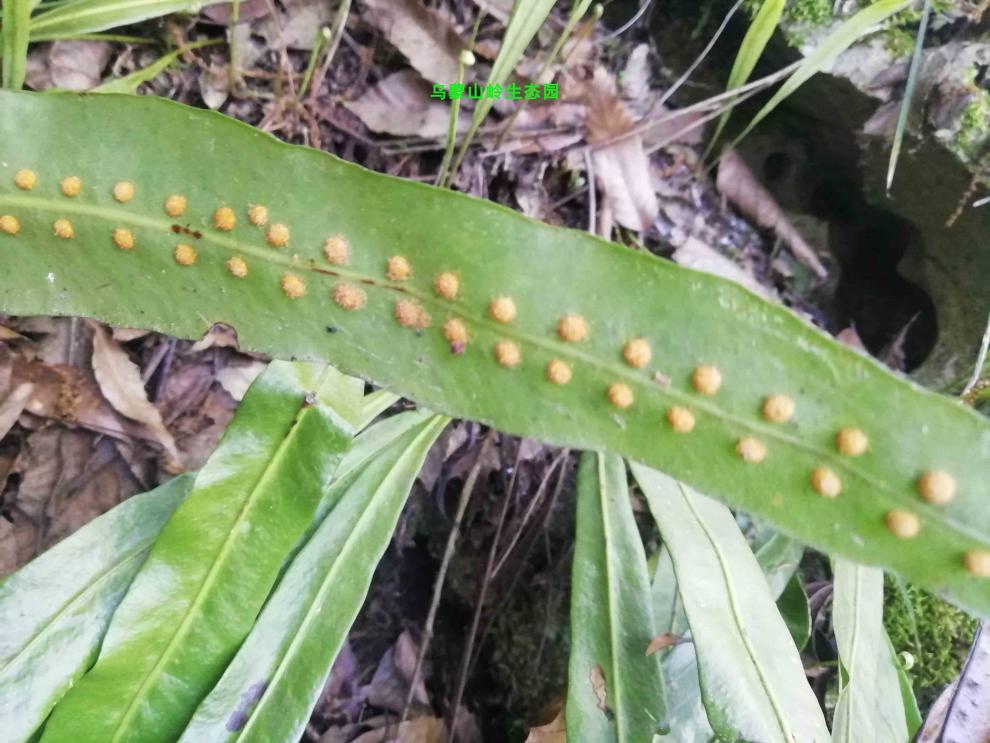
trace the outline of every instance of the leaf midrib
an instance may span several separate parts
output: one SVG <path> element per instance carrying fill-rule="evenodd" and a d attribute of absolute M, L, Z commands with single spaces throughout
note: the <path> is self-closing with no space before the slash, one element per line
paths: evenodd
<path fill-rule="evenodd" d="M 733 415 L 700 396 L 657 383 L 618 363 L 604 360 L 569 344 L 521 331 L 517 325 L 498 323 L 457 303 L 453 311 L 498 336 L 511 338 L 563 357 L 578 361 L 654 394 L 690 407 L 743 432 L 758 434 L 766 439 L 815 456 L 837 470 L 857 479 L 895 504 L 908 507 L 980 544 L 990 544 L 987 536 L 952 514 L 898 489 L 857 466 L 855 460 L 791 435 L 779 426 Z M 312 258 L 301 262 L 272 248 L 262 247 L 211 232 L 203 232 L 201 240 L 249 255 L 262 261 L 294 269 L 351 280 L 416 298 L 424 304 L 447 311 L 453 310 L 451 304 L 438 299 L 430 292 L 364 274 L 342 267 L 322 268 Z M 25 208 L 100 217 L 118 225 L 124 223 L 169 232 L 174 221 L 135 213 L 110 206 L 98 206 L 68 199 L 58 200 L 18 193 L 0 193 L 0 205 L 8 204 Z"/>
<path fill-rule="evenodd" d="M 353 541 L 368 518 L 372 508 L 366 508 L 362 512 L 357 521 L 346 537 L 330 569 L 327 573 L 297 630 L 272 672 L 270 681 L 244 727 L 234 739 L 239 740 L 244 738 L 260 717 L 260 713 L 270 697 L 269 691 L 275 688 L 280 678 L 285 674 L 288 663 L 312 622 L 320 612 L 311 611 L 313 606 L 322 605 L 327 592 L 334 583 L 334 579 L 346 561 L 345 556 L 353 544 Z M 383 480 L 370 500 L 374 503 L 381 492 L 389 487 L 396 472 L 405 461 L 410 451 L 416 448 L 424 438 L 432 436 L 433 429 L 437 424 L 447 425 L 442 419 L 433 421 L 419 434 L 413 440 Z"/>
<path fill-rule="evenodd" d="M 743 624 L 733 583 L 730 579 L 727 562 L 718 541 L 714 536 L 705 521 L 696 510 L 683 485 L 678 481 L 677 486 L 683 500 L 708 542 L 716 557 L 722 577 L 735 628 L 759 680 L 762 689 L 772 708 L 779 730 L 787 741 L 797 740 L 789 727 L 786 715 L 782 709 L 757 657 L 756 653 Z"/>
<path fill-rule="evenodd" d="M 283 437 L 270 461 L 256 481 L 227 534 L 197 592 L 155 664 L 149 671 L 132 697 L 114 730 L 110 743 L 117 743 L 137 713 L 139 701 L 143 699 L 154 681 L 161 675 L 163 666 L 170 660 L 179 641 L 185 636 L 194 616 L 198 614 L 207 594 L 214 583 L 231 550 L 240 526 L 244 522 L 261 492 L 279 469 L 292 440 L 298 434 L 303 417 L 316 408 L 306 405 L 305 400 L 300 400 L 300 408 L 289 429 Z"/>

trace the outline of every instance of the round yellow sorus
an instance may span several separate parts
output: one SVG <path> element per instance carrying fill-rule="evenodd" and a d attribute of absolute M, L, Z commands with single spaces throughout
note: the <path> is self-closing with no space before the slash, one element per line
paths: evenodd
<path fill-rule="evenodd" d="M 566 342 L 580 342 L 585 340 L 588 336 L 589 331 L 587 323 L 582 316 L 574 314 L 569 314 L 560 318 L 557 329 L 559 337 Z"/>
<path fill-rule="evenodd" d="M 248 210 L 248 217 L 249 221 L 252 225 L 262 227 L 268 225 L 269 213 L 267 207 L 260 205 L 251 205 Z"/>
<path fill-rule="evenodd" d="M 720 389 L 722 382 L 722 375 L 718 368 L 713 365 L 702 365 L 695 369 L 692 376 L 692 382 L 693 386 L 698 393 L 707 396 L 715 395 Z"/>
<path fill-rule="evenodd" d="M 333 299 L 336 304 L 343 309 L 349 311 L 353 311 L 361 309 L 366 304 L 366 293 L 361 289 L 350 284 L 342 283 L 336 286 L 333 293 Z"/>
<path fill-rule="evenodd" d="M 963 562 L 967 572 L 975 577 L 986 578 L 990 577 L 990 552 L 983 550 L 969 550 L 963 557 Z"/>
<path fill-rule="evenodd" d="M 793 399 L 788 396 L 780 394 L 773 394 L 766 398 L 762 409 L 763 417 L 768 421 L 774 423 L 785 423 L 791 420 L 795 412 L 795 404 Z"/>
<path fill-rule="evenodd" d="M 76 176 L 67 176 L 60 181 L 60 191 L 66 196 L 71 198 L 79 195 L 82 189 L 82 181 L 80 177 Z"/>
<path fill-rule="evenodd" d="M 842 491 L 842 482 L 838 475 L 830 469 L 825 467 L 819 467 L 812 471 L 811 476 L 811 483 L 813 488 L 822 496 L 828 498 L 835 498 L 839 496 Z"/>
<path fill-rule="evenodd" d="M 112 190 L 113 198 L 120 203 L 126 203 L 132 200 L 135 194 L 135 188 L 133 183 L 125 181 L 120 181 L 115 184 Z"/>
<path fill-rule="evenodd" d="M 135 239 L 133 233 L 129 230 L 125 228 L 116 228 L 112 234 L 114 243 L 120 250 L 132 250 L 135 246 Z"/>
<path fill-rule="evenodd" d="M 649 342 L 642 338 L 637 338 L 629 341 L 625 346 L 623 350 L 623 356 L 626 362 L 631 366 L 635 368 L 644 368 L 650 363 L 652 356 L 652 351 Z"/>
<path fill-rule="evenodd" d="M 53 234 L 60 239 L 66 240 L 74 238 L 74 228 L 70 220 L 62 218 L 57 220 L 53 223 Z"/>
<path fill-rule="evenodd" d="M 546 374 L 548 381 L 556 385 L 566 385 L 572 380 L 572 370 L 569 364 L 564 361 L 557 359 L 553 359 L 547 366 Z"/>
<path fill-rule="evenodd" d="M 19 233 L 21 226 L 19 219 L 12 215 L 0 215 L 0 232 L 10 235 L 15 235 Z"/>
<path fill-rule="evenodd" d="M 885 517 L 885 522 L 888 529 L 894 536 L 900 539 L 909 539 L 914 537 L 920 532 L 921 526 L 920 519 L 914 514 L 910 512 L 897 509 L 887 513 Z"/>
<path fill-rule="evenodd" d="M 467 344 L 469 337 L 467 328 L 464 322 L 457 318 L 450 318 L 444 323 L 443 330 L 444 336 L 448 343 L 454 345 L 459 344 L 463 345 Z"/>
<path fill-rule="evenodd" d="M 517 344 L 511 341 L 506 341 L 497 341 L 494 345 L 494 353 L 497 363 L 503 367 L 511 369 L 518 365 L 521 361 L 522 357 L 521 352 Z"/>
<path fill-rule="evenodd" d="M 347 266 L 349 258 L 349 246 L 347 240 L 341 235 L 335 235 L 326 239 L 323 248 L 323 252 L 326 259 L 330 264 L 340 266 Z"/>
<path fill-rule="evenodd" d="M 173 194 L 166 198 L 163 207 L 167 216 L 176 218 L 184 214 L 188 205 L 186 197 L 179 194 Z"/>
<path fill-rule="evenodd" d="M 934 470 L 924 472 L 917 481 L 917 489 L 920 495 L 928 502 L 937 505 L 943 505 L 954 499 L 956 492 L 956 481 L 951 475 L 943 471 Z"/>
<path fill-rule="evenodd" d="M 237 278 L 245 278 L 248 274 L 248 266 L 244 259 L 238 256 L 235 256 L 228 259 L 225 264 L 227 269 L 230 274 Z"/>
<path fill-rule="evenodd" d="M 213 219 L 215 227 L 222 231 L 230 231 L 234 229 L 236 225 L 236 216 L 233 210 L 229 207 L 219 207 L 214 213 Z"/>
<path fill-rule="evenodd" d="M 613 383 L 608 389 L 608 398 L 612 405 L 620 409 L 626 409 L 632 406 L 634 402 L 634 395 L 632 389 L 627 385 L 623 383 Z"/>
<path fill-rule="evenodd" d="M 692 411 L 684 407 L 679 406 L 675 406 L 668 409 L 666 417 L 670 426 L 675 433 L 682 434 L 690 433 L 695 428 L 696 420 Z"/>
<path fill-rule="evenodd" d="M 448 300 L 455 300 L 459 291 L 459 279 L 453 272 L 443 272 L 436 277 L 434 281 L 434 289 L 437 295 Z"/>
<path fill-rule="evenodd" d="M 33 170 L 23 169 L 16 172 L 13 179 L 15 186 L 22 190 L 31 190 L 37 185 L 38 179 L 37 175 Z"/>
<path fill-rule="evenodd" d="M 281 287 L 284 294 L 291 299 L 295 299 L 300 298 L 305 295 L 307 290 L 305 282 L 300 278 L 294 274 L 290 273 L 285 273 L 281 279 Z"/>
<path fill-rule="evenodd" d="M 391 281 L 402 281 L 411 277 L 412 273 L 411 265 L 405 257 L 401 256 L 393 256 L 387 259 L 386 274 L 387 278 Z"/>
<path fill-rule="evenodd" d="M 277 248 L 285 247 L 289 243 L 290 237 L 290 231 L 287 225 L 279 223 L 273 223 L 267 231 L 266 239 L 270 246 Z"/>
<path fill-rule="evenodd" d="M 178 244 L 174 250 L 174 258 L 177 264 L 184 266 L 190 266 L 195 264 L 198 256 L 195 248 L 188 244 Z"/>
<path fill-rule="evenodd" d="M 763 462 L 766 459 L 768 452 L 766 445 L 759 439 L 752 437 L 744 437 L 737 442 L 736 451 L 740 458 L 747 463 L 756 464 Z"/>
<path fill-rule="evenodd" d="M 394 316 L 397 322 L 402 326 L 419 330 L 427 328 L 431 324 L 432 318 L 420 304 L 416 300 L 403 299 L 396 302 L 394 310 Z"/>
<path fill-rule="evenodd" d="M 512 301 L 512 297 L 495 297 L 488 305 L 488 314 L 495 322 L 508 323 L 516 319 L 516 303 Z"/>
<path fill-rule="evenodd" d="M 867 434 L 860 429 L 856 428 L 843 428 L 836 435 L 835 443 L 838 451 L 845 456 L 856 457 L 863 455 L 869 448 L 869 440 Z"/>

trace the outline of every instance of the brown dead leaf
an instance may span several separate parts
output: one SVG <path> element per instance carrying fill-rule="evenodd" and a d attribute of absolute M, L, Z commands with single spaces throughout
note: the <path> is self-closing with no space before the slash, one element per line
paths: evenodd
<path fill-rule="evenodd" d="M 37 540 L 37 529 L 31 521 L 23 515 L 16 511 L 8 517 L 0 516 L 0 579 L 20 568 L 24 564 L 34 557 Z"/>
<path fill-rule="evenodd" d="M 243 364 L 232 364 L 223 368 L 217 373 L 216 378 L 224 390 L 237 402 L 241 401 L 252 383 L 267 365 L 262 361 L 253 360 Z"/>
<path fill-rule="evenodd" d="M 654 637 L 646 649 L 645 655 L 650 656 L 658 652 L 663 649 L 671 647 L 683 641 L 682 636 L 672 633 L 664 633 Z"/>
<path fill-rule="evenodd" d="M 22 476 L 14 498 L 15 505 L 38 525 L 47 514 L 49 502 L 66 494 L 83 474 L 93 454 L 93 435 L 88 432 L 68 430 L 60 427 L 51 427 L 36 432 L 28 436 L 14 466 L 14 471 Z"/>
<path fill-rule="evenodd" d="M 268 15 L 253 24 L 254 31 L 265 38 L 269 49 L 280 49 L 284 46 L 289 49 L 310 50 L 314 48 L 320 29 L 331 25 L 335 14 L 334 4 L 321 0 L 287 0 L 281 4 L 285 8 L 277 20 Z"/>
<path fill-rule="evenodd" d="M 105 398 L 117 411 L 126 417 L 144 424 L 147 429 L 152 432 L 173 460 L 179 461 L 180 457 L 172 435 L 165 427 L 160 412 L 148 399 L 139 369 L 101 325 L 91 323 L 94 331 L 92 365 L 96 379 Z"/>
<path fill-rule="evenodd" d="M 790 247 L 796 259 L 810 269 L 821 279 L 827 278 L 827 271 L 815 251 L 786 217 L 782 209 L 768 190 L 763 187 L 743 160 L 735 150 L 727 149 L 721 156 L 716 184 L 719 191 L 746 216 L 762 228 L 772 229 L 781 241 Z"/>
<path fill-rule="evenodd" d="M 388 76 L 372 87 L 356 100 L 343 103 L 372 131 L 400 136 L 442 137 L 447 133 L 450 109 L 447 104 L 430 98 L 430 85 L 412 70 L 404 70 Z M 463 132 L 470 122 L 468 117 L 460 117 L 459 128 Z"/>
<path fill-rule="evenodd" d="M 23 383 L 12 389 L 0 403 L 0 438 L 5 437 L 22 413 L 34 389 L 33 385 L 29 383 Z"/>
<path fill-rule="evenodd" d="M 424 7 L 419 0 L 363 0 L 369 12 L 364 14 L 365 20 L 380 29 L 392 44 L 408 58 L 412 66 L 427 80 L 438 83 L 449 84 L 457 80 L 459 54 L 466 46 L 448 17 L 434 10 Z"/>
<path fill-rule="evenodd" d="M 114 327 L 112 330 L 113 339 L 119 343 L 127 343 L 149 335 L 149 331 L 140 329 L 126 328 L 120 328 Z"/>
<path fill-rule="evenodd" d="M 398 743 L 447 743 L 447 730 L 445 722 L 441 719 L 434 717 L 420 717 L 402 723 L 396 727 L 393 723 L 379 729 L 370 731 L 359 736 L 351 743 L 390 743 L 394 741 Z"/>
<path fill-rule="evenodd" d="M 405 706 L 405 702 L 415 667 L 418 654 L 418 645 L 408 631 L 403 631 L 392 648 L 387 651 L 379 663 L 371 682 L 366 688 L 368 702 L 373 705 L 399 713 Z M 429 700 L 421 672 L 413 697 L 413 704 L 428 707 Z"/>
<path fill-rule="evenodd" d="M 589 85 L 586 99 L 587 111 L 587 139 L 591 148 L 594 176 L 605 197 L 605 205 L 619 224 L 628 228 L 641 231 L 651 227 L 660 207 L 651 180 L 649 160 L 644 150 L 642 140 L 638 135 L 630 136 L 608 145 L 594 145 L 631 132 L 634 126 L 633 119 L 619 97 L 614 79 L 604 68 L 597 68 Z"/>
<path fill-rule="evenodd" d="M 58 40 L 52 45 L 48 62 L 50 67 L 51 81 L 57 87 L 75 91 L 86 91 L 98 85 L 110 57 L 111 49 L 110 43 L 99 41 Z"/>
<path fill-rule="evenodd" d="M 525 743 L 566 743 L 567 739 L 564 712 L 562 705 L 555 718 L 550 722 L 542 726 L 530 728 Z"/>
<path fill-rule="evenodd" d="M 771 289 L 761 284 L 753 275 L 719 252 L 694 236 L 689 236 L 681 246 L 674 253 L 673 260 L 683 266 L 729 279 L 768 299 L 777 299 L 776 293 Z"/>

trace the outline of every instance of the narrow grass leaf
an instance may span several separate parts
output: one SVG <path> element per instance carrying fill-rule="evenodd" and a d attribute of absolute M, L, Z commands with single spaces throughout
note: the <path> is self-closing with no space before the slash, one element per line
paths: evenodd
<path fill-rule="evenodd" d="M 107 93 L 136 94 L 140 85 L 151 81 L 175 63 L 184 53 L 216 43 L 212 40 L 206 40 L 186 45 L 162 56 L 154 62 L 141 69 L 122 77 L 109 80 L 92 89 L 89 93 Z"/>
<path fill-rule="evenodd" d="M 4 0 L 2 7 L 2 28 L 0 28 L 0 46 L 2 46 L 2 84 L 4 88 L 17 90 L 21 88 L 25 80 L 28 47 L 31 6 L 29 0 Z"/>
<path fill-rule="evenodd" d="M 763 54 L 779 23 L 787 0 L 764 0 L 752 21 L 743 40 L 732 67 L 726 87 L 727 92 L 740 87 L 748 81 L 759 60 Z M 733 109 L 729 108 L 721 116 L 703 159 L 707 160 L 709 154 L 715 146 L 730 118 Z"/>
<path fill-rule="evenodd" d="M 818 702 L 805 678 L 800 656 L 778 611 L 762 571 L 730 511 L 717 502 L 692 492 L 675 480 L 638 464 L 632 470 L 646 497 L 671 556 L 697 654 L 703 697 L 711 726 L 720 735 L 729 739 L 759 740 L 768 743 L 797 741 L 826 741 L 830 738 Z"/>
<path fill-rule="evenodd" d="M 43 741 L 174 741 L 247 635 L 278 576 L 285 557 L 309 525 L 351 439 L 347 422 L 333 409 L 334 399 L 322 396 L 321 381 L 333 389 L 340 382 L 317 367 L 274 361 L 253 383 L 223 439 L 196 478 L 193 490 L 165 527 L 113 617 L 95 667 L 61 700 L 45 728 Z M 360 398 L 345 402 L 343 406 L 360 408 Z"/>
<path fill-rule="evenodd" d="M 920 24 L 917 33 L 914 51 L 912 57 L 902 102 L 896 126 L 889 164 L 886 182 L 886 189 L 889 194 L 892 187 L 912 104 L 923 57 L 924 45 L 931 14 L 931 0 L 924 0 Z"/>
<path fill-rule="evenodd" d="M 883 570 L 837 559 L 834 563 L 834 583 L 832 619 L 841 664 L 845 672 L 846 683 L 840 691 L 833 722 L 833 740 L 837 743 L 855 743 L 859 741 L 908 741 L 905 712 L 896 666 L 883 626 Z"/>
<path fill-rule="evenodd" d="M 134 496 L 84 526 L 0 583 L 0 714 L 0 727 L 5 741 L 24 741 L 40 727 L 55 704 L 95 660 L 110 618 L 165 523 L 192 487 L 192 475 L 182 475 L 154 490 Z"/>
<path fill-rule="evenodd" d="M 75 36 L 128 25 L 174 13 L 196 12 L 203 7 L 225 1 L 221 0 L 72 0 L 36 14 L 30 24 L 30 41 L 46 40 L 58 37 Z"/>
<path fill-rule="evenodd" d="M 342 491 L 335 506 L 288 569 L 248 637 L 218 683 L 197 710 L 179 741 L 191 743 L 202 741 L 287 741 L 300 739 L 339 650 L 367 594 L 372 575 L 389 541 L 403 506 L 431 446 L 448 422 L 443 416 L 412 414 L 418 421 L 366 461 L 355 477 L 335 484 L 332 489 Z"/>
<path fill-rule="evenodd" d="M 581 457 L 578 475 L 577 520 L 572 575 L 571 634 L 566 722 L 568 740 L 625 743 L 648 741 L 657 730 L 664 729 L 665 707 L 659 655 L 644 655 L 653 637 L 654 621 L 645 554 L 631 507 L 624 460 L 613 455 L 586 453 Z"/>
<path fill-rule="evenodd" d="M 814 75 L 823 70 L 856 41 L 871 30 L 878 24 L 909 6 L 911 0 L 879 0 L 863 8 L 843 23 L 820 43 L 811 53 L 804 58 L 799 66 L 757 114 L 742 133 L 733 141 L 733 147 L 783 101 Z"/>

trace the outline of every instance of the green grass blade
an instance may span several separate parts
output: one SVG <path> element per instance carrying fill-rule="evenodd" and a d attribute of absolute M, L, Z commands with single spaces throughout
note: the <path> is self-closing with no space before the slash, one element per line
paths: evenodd
<path fill-rule="evenodd" d="M 555 4 L 555 0 L 515 0 L 499 51 L 491 70 L 487 83 L 503 85 L 509 80 L 526 49 L 546 20 Z M 471 122 L 452 170 L 456 174 L 475 135 L 494 104 L 494 99 L 485 97 L 477 101 Z M 578 0 L 575 7 L 582 2 Z"/>
<path fill-rule="evenodd" d="M 921 18 L 904 93 L 903 99 L 896 126 L 889 164 L 886 182 L 886 188 L 888 195 L 891 190 L 912 104 L 923 57 L 924 44 L 931 15 L 931 0 L 924 0 Z"/>
<path fill-rule="evenodd" d="M 199 707 L 179 741 L 193 743 L 201 741 L 287 741 L 300 739 L 340 648 L 366 596 L 373 573 L 387 545 L 412 485 L 433 442 L 448 422 L 443 416 L 414 414 L 419 422 L 376 454 L 352 481 L 333 487 L 341 491 L 338 503 L 290 566 L 244 644 L 216 686 Z"/>
<path fill-rule="evenodd" d="M 631 507 L 625 465 L 620 457 L 586 452 L 581 458 L 578 475 L 577 518 L 572 577 L 570 621 L 571 631 L 566 719 L 567 740 L 626 743 L 650 740 L 654 732 L 664 728 L 665 706 L 659 656 L 644 654 L 653 636 L 652 598 L 645 554 Z"/>
<path fill-rule="evenodd" d="M 786 0 L 764 0 L 752 21 L 742 42 L 729 76 L 726 91 L 734 90 L 748 82 L 751 75 L 777 27 L 786 4 Z M 728 122 L 732 112 L 730 107 L 720 117 L 704 158 L 706 161 L 709 154 L 715 146 Z"/>
<path fill-rule="evenodd" d="M 195 12 L 208 5 L 216 4 L 226 0 L 75 0 L 37 14 L 30 22 L 30 37 L 32 41 L 46 40 L 57 37 L 75 36 L 128 25 L 174 13 Z"/>
<path fill-rule="evenodd" d="M 978 613 L 990 614 L 990 580 L 967 573 L 963 558 L 970 550 L 990 550 L 990 513 L 983 500 L 990 477 L 990 422 L 954 400 L 919 388 L 737 285 L 583 233 L 546 226 L 489 202 L 364 170 L 317 151 L 289 146 L 227 117 L 148 97 L 44 95 L 0 91 L 0 216 L 17 217 L 18 234 L 0 233 L 0 311 L 12 314 L 85 315 L 126 327 L 150 328 L 181 338 L 199 338 L 217 321 L 235 328 L 241 348 L 283 358 L 323 359 L 443 414 L 482 421 L 501 430 L 575 448 L 607 450 L 669 473 L 684 483 L 758 516 L 789 536 L 848 559 L 882 565 Z M 945 471 L 956 479 L 956 498 L 939 506 L 920 497 L 916 483 L 925 470 Z M 267 205 L 271 221 L 290 228 L 290 245 L 276 250 L 246 217 L 249 204 Z M 914 543 L 896 538 L 884 521 L 893 510 L 912 512 L 922 524 Z M 857 458 L 837 451 L 836 432 L 851 425 L 865 430 L 870 450 Z M 708 363 L 721 369 L 722 384 L 716 395 L 699 395 L 692 383 L 693 370 Z M 761 411 L 770 394 L 789 395 L 796 405 L 792 421 L 774 424 Z M 590 327 L 584 342 L 564 342 L 556 332 L 560 317 L 579 312 Z M 635 337 L 649 341 L 654 355 L 643 369 L 625 363 L 622 348 Z M 811 473 L 827 467 L 842 481 L 838 498 L 821 497 L 811 483 Z M 339 233 L 350 243 L 348 265 L 333 265 L 324 258 L 324 241 Z M 768 448 L 765 462 L 747 463 L 735 451 L 741 438 L 757 438 Z M 696 424 L 690 433 L 675 433 L 666 418 L 674 406 L 691 410 Z M 505 324 L 490 317 L 490 301 L 511 296 L 518 316 Z M 444 271 L 457 275 L 459 292 L 453 300 L 437 294 L 433 281 Z M 573 376 L 566 386 L 549 383 L 546 369 L 553 359 L 568 364 Z M 513 369 L 498 364 L 493 347 L 512 342 L 522 359 Z M 360 309 L 344 310 L 333 298 L 344 284 L 366 300 Z M 221 206 L 232 208 L 238 224 L 228 233 L 214 227 L 214 211 Z M 413 272 L 404 280 L 387 277 L 387 259 L 404 256 Z M 627 386 L 634 403 L 626 409 L 614 406 L 607 393 L 616 383 Z M 22 167 L 35 170 L 39 182 L 29 192 L 15 187 L 14 176 Z M 443 327 L 450 318 L 463 322 L 468 342 L 448 342 Z M 171 193 L 185 196 L 188 209 L 171 219 L 162 208 Z M 196 248 L 196 265 L 179 266 L 172 255 L 179 243 Z M 72 175 L 82 178 L 82 193 L 69 199 L 60 192 L 60 179 Z M 306 295 L 291 300 L 280 286 L 289 274 L 305 284 Z M 115 182 L 134 182 L 135 198 L 120 204 L 111 196 Z M 57 219 L 71 220 L 75 237 L 61 241 L 52 232 Z M 112 237 L 118 228 L 131 231 L 135 249 L 119 250 Z M 225 267 L 230 258 L 242 259 L 249 275 L 236 279 Z M 398 307 L 422 326 L 403 328 L 395 318 Z"/>
<path fill-rule="evenodd" d="M 107 81 L 89 91 L 91 93 L 106 93 L 135 94 L 141 84 L 149 82 L 167 69 L 178 60 L 181 55 L 193 50 L 217 43 L 213 39 L 191 43 L 162 56 L 157 60 L 149 65 L 125 76 Z"/>
<path fill-rule="evenodd" d="M 834 563 L 833 625 L 842 665 L 846 672 L 847 682 L 840 692 L 834 715 L 832 740 L 838 743 L 853 743 L 864 740 L 907 741 L 908 737 L 905 712 L 895 662 L 883 629 L 883 571 L 837 559 Z"/>
<path fill-rule="evenodd" d="M 818 702 L 805 678 L 803 666 L 758 563 L 730 511 L 717 502 L 690 491 L 677 481 L 640 465 L 632 465 L 633 472 L 646 497 L 671 556 L 697 654 L 704 701 L 713 730 L 724 738 L 787 743 L 794 741 L 828 741 L 829 735 Z"/>
<path fill-rule="evenodd" d="M 31 6 L 29 0 L 4 0 L 2 7 L 2 27 L 0 27 L 0 47 L 2 47 L 2 87 L 9 89 L 20 89 L 24 83 L 28 49 Z"/>
<path fill-rule="evenodd" d="M 208 693 L 250 630 L 281 569 L 283 559 L 308 526 L 350 440 L 346 424 L 325 395 L 317 369 L 274 361 L 251 387 L 220 444 L 196 478 L 193 490 L 168 522 L 113 617 L 96 664 L 56 707 L 43 734 L 43 741 L 175 741 L 203 697 Z M 329 378 L 332 389 L 339 381 Z"/>
<path fill-rule="evenodd" d="M 785 82 L 757 114 L 739 137 L 734 140 L 733 146 L 741 140 L 782 102 L 814 75 L 823 69 L 861 37 L 875 26 L 911 4 L 910 0 L 878 0 L 859 11 L 843 23 L 827 37 L 803 60 L 798 68 Z"/>
<path fill-rule="evenodd" d="M 83 527 L 0 583 L 0 709 L 0 727 L 5 741 L 25 741 L 40 727 L 55 704 L 94 661 L 110 618 L 166 521 L 192 487 L 192 475 L 181 476 L 154 490 L 133 497 Z"/>

